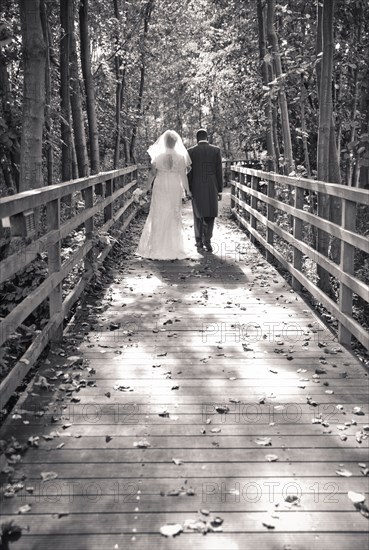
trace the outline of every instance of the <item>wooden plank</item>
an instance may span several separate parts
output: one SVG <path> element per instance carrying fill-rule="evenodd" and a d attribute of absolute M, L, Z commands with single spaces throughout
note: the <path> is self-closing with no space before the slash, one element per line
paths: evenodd
<path fill-rule="evenodd" d="M 347 230 L 329 221 L 321 219 L 317 215 L 304 211 L 295 209 L 294 207 L 277 200 L 268 197 L 264 194 L 242 185 L 236 182 L 236 187 L 241 188 L 251 196 L 255 197 L 261 201 L 287 213 L 288 214 L 308 223 L 336 237 L 341 239 L 350 244 L 368 253 L 369 253 L 369 242 L 365 237 L 353 232 Z"/>
<path fill-rule="evenodd" d="M 101 548 L 129 548 L 134 545 L 141 550 L 145 550 L 154 546 L 157 550 L 172 550 L 174 543 L 176 550 L 187 550 L 192 547 L 198 550 L 236 550 L 245 548 L 245 538 L 247 538 L 247 545 L 258 550 L 267 550 L 293 547 L 299 550 L 310 550 L 316 547 L 318 539 L 320 547 L 326 550 L 347 550 L 348 548 L 363 549 L 367 548 L 367 533 L 335 533 L 305 532 L 299 533 L 271 532 L 265 531 L 261 533 L 232 533 L 232 537 L 227 533 L 219 533 L 203 536 L 199 533 L 180 535 L 176 539 L 166 538 L 157 533 L 143 535 L 132 532 L 133 526 L 129 534 L 124 533 L 114 534 L 107 532 L 96 533 L 92 535 L 84 533 L 71 535 L 58 531 L 52 535 L 33 535 L 27 531 L 17 543 L 17 550 L 29 550 L 34 548 L 38 550 L 50 550 L 51 541 L 53 550 L 63 550 L 67 549 L 80 550 L 101 550 Z M 26 524 L 26 517 L 22 517 L 22 522 Z"/>
<path fill-rule="evenodd" d="M 111 203 L 104 208 L 104 224 L 112 218 L 112 203 Z M 110 198 L 113 192 L 113 184 L 112 180 L 107 180 L 106 183 L 106 191 L 105 196 Z"/>
<path fill-rule="evenodd" d="M 275 223 L 275 210 L 272 205 L 268 204 L 267 207 L 267 220 L 271 223 Z M 268 180 L 267 187 L 267 194 L 269 198 L 275 198 L 275 184 L 272 180 Z M 267 242 L 271 245 L 269 246 L 274 246 L 274 232 L 271 227 L 272 226 L 267 226 Z M 270 262 L 272 259 L 272 255 L 267 251 L 266 259 Z"/>
<path fill-rule="evenodd" d="M 350 275 L 354 275 L 354 270 L 355 250 L 353 246 L 341 240 L 341 258 L 340 267 L 341 271 Z M 356 227 L 356 204 L 350 201 L 344 200 L 342 206 L 342 225 L 344 229 L 354 231 Z M 352 316 L 353 296 L 352 289 L 348 286 L 341 283 L 339 291 L 339 307 L 341 312 L 346 315 Z M 351 332 L 340 322 L 338 336 L 339 342 L 345 345 L 351 345 Z M 366 302 L 369 302 L 369 290 L 368 290 Z"/>
<path fill-rule="evenodd" d="M 333 196 L 338 197 L 358 203 L 369 205 L 369 197 L 366 190 L 345 186 L 338 184 L 324 182 L 303 178 L 291 177 L 285 176 L 271 172 L 265 172 L 248 168 L 236 166 L 232 166 L 232 170 L 237 173 L 247 174 L 251 176 L 255 176 L 263 180 L 271 181 L 304 189 L 311 191 L 324 193 Z"/>
<path fill-rule="evenodd" d="M 302 220 L 294 216 L 293 221 L 293 236 L 295 241 L 302 241 L 303 231 L 303 225 Z M 302 254 L 298 246 L 293 246 L 293 267 L 299 271 L 303 270 L 302 269 Z M 299 188 L 295 188 L 294 207 L 299 210 L 303 209 L 304 203 L 304 191 Z M 301 291 L 301 283 L 293 277 L 292 280 L 292 288 L 297 291 Z"/>
<path fill-rule="evenodd" d="M 121 169 L 105 172 L 85 178 L 75 180 L 19 193 L 15 196 L 6 197 L 0 199 L 0 218 L 8 217 L 28 209 L 33 209 L 46 203 L 56 199 L 60 199 L 73 193 L 87 189 L 111 179 L 114 179 L 122 175 L 131 173 L 136 170 L 136 166 L 132 165 Z"/>
<path fill-rule="evenodd" d="M 89 250 L 85 258 L 85 272 L 93 271 L 94 267 L 94 259 L 93 242 L 94 220 L 94 216 L 90 216 L 85 222 L 86 242 L 90 244 Z M 91 210 L 93 207 L 94 198 L 93 187 L 88 187 L 84 193 L 85 207 L 87 211 Z"/>
<path fill-rule="evenodd" d="M 141 513 L 135 521 L 137 513 L 133 511 L 120 513 L 114 512 L 96 514 L 92 513 L 86 515 L 82 512 L 78 514 L 68 515 L 62 518 L 52 517 L 51 514 L 39 515 L 28 514 L 27 518 L 32 519 L 32 535 L 47 535 L 51 532 L 64 531 L 70 535 L 75 534 L 101 534 L 102 532 L 114 534 L 132 534 L 132 526 L 135 525 L 134 535 L 160 533 L 160 527 L 167 523 L 178 523 L 183 524 L 186 520 L 198 517 L 196 512 L 190 505 L 187 512 L 177 512 L 155 513 L 156 511 Z M 276 525 L 281 532 L 288 533 L 298 532 L 301 524 L 303 524 L 307 533 L 313 529 L 317 533 L 344 533 L 348 531 L 364 534 L 366 529 L 365 519 L 354 510 L 350 512 L 335 512 L 313 513 L 299 510 L 300 521 L 291 521 L 291 510 L 278 510 Z M 269 515 L 264 511 L 260 512 L 256 511 L 248 514 L 241 512 L 226 512 L 222 514 L 223 522 L 223 533 L 265 533 L 265 527 L 263 523 Z M 3 521 L 9 521 L 15 518 L 6 514 Z M 26 520 L 22 518 L 23 525 Z M 199 532 L 198 536 L 202 536 Z"/>
<path fill-rule="evenodd" d="M 250 219 L 250 223 L 251 227 L 255 230 L 257 229 L 257 219 L 252 213 L 253 211 L 257 211 L 258 203 L 257 197 L 251 196 L 251 200 Z M 259 181 L 257 177 L 253 176 L 251 178 L 251 188 L 256 191 L 257 191 Z M 253 236 L 251 236 L 251 241 L 254 245 L 256 241 L 254 240 Z"/>
<path fill-rule="evenodd" d="M 55 273 L 59 274 L 61 270 L 61 244 L 60 240 L 53 245 L 48 246 L 48 271 L 49 277 Z M 47 220 L 47 225 L 48 231 L 59 230 L 60 226 L 60 199 L 55 199 L 55 200 L 48 202 L 46 206 Z M 61 312 L 63 299 L 62 294 L 62 282 L 61 282 L 49 293 L 49 315 L 50 319 Z M 62 339 L 63 331 L 62 323 L 52 329 L 49 334 L 51 341 L 59 341 Z"/>
<path fill-rule="evenodd" d="M 86 513 L 121 513 L 132 512 L 132 503 L 137 504 L 137 491 L 141 490 L 138 515 L 150 512 L 165 513 L 170 505 L 170 512 L 184 512 L 193 514 L 202 509 L 210 508 L 211 512 L 221 516 L 223 512 L 247 513 L 262 512 L 270 509 L 271 505 L 283 502 L 282 483 L 271 485 L 261 483 L 259 491 L 252 481 L 241 486 L 240 498 L 230 491 L 236 488 L 236 484 L 224 484 L 222 489 L 221 483 L 217 482 L 218 487 L 210 484 L 208 480 L 204 479 L 204 485 L 196 484 L 195 494 L 190 498 L 186 495 L 175 497 L 166 496 L 168 492 L 173 490 L 173 479 L 149 480 L 143 487 L 139 482 L 122 481 L 116 485 L 110 483 L 106 484 L 100 483 L 101 490 L 97 501 L 85 497 L 89 485 L 61 483 L 58 487 L 53 487 L 56 501 L 53 505 L 53 514 L 80 514 L 82 510 Z M 301 499 L 301 506 L 297 507 L 295 513 L 301 508 L 305 512 L 310 512 L 315 514 L 327 511 L 352 513 L 353 506 L 346 493 L 334 485 L 323 492 L 324 484 L 319 485 L 316 481 L 309 492 L 304 492 Z M 28 503 L 32 508 L 32 514 L 50 514 L 50 502 L 41 495 L 52 494 L 52 486 L 45 485 L 37 487 L 37 493 L 32 495 L 23 491 L 19 493 L 7 503 L 7 514 L 16 514 L 20 506 Z M 215 494 L 209 494 L 212 488 Z M 254 498 L 250 490 L 254 489 Z"/>
<path fill-rule="evenodd" d="M 70 449 L 68 440 L 62 449 L 53 449 L 49 444 L 35 453 L 31 451 L 24 456 L 23 464 L 36 464 L 40 462 L 44 464 L 77 464 L 81 462 L 96 463 L 141 464 L 142 456 L 136 449 L 125 449 L 123 453 L 120 447 L 115 447 L 114 439 L 102 449 L 100 445 L 95 449 L 76 448 Z M 290 449 L 282 447 L 277 448 L 273 447 L 273 452 L 279 456 L 278 464 L 289 462 L 308 464 L 313 464 L 315 469 L 320 468 L 319 464 L 323 464 L 331 476 L 332 468 L 338 464 L 347 469 L 356 471 L 358 462 L 365 462 L 368 455 L 368 448 L 322 449 L 314 449 L 314 462 L 311 463 L 305 449 L 297 448 Z M 196 455 L 192 449 L 181 449 L 180 460 L 190 468 L 203 464 L 207 465 L 211 463 L 226 465 L 227 464 L 239 464 L 245 468 L 251 463 L 266 463 L 267 451 L 251 448 L 234 448 L 230 457 L 228 449 L 220 448 L 209 445 L 206 449 L 196 449 Z M 173 451 L 168 445 L 164 449 L 150 448 L 145 450 L 144 457 L 145 464 L 173 464 Z M 181 475 L 184 468 L 178 468 Z M 182 474 L 187 475 L 185 469 Z"/>

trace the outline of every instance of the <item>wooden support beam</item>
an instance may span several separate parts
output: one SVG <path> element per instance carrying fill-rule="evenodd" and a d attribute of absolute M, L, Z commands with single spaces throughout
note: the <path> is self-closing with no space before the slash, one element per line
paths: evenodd
<path fill-rule="evenodd" d="M 251 189 L 257 191 L 258 189 L 259 178 L 255 176 L 251 176 Z M 258 200 L 255 196 L 251 195 L 251 207 L 253 211 L 257 211 L 258 205 Z M 251 214 L 250 221 L 250 225 L 256 232 L 257 228 L 257 220 L 255 216 Z M 254 245 L 256 241 L 254 236 L 252 234 L 251 236 L 251 241 Z"/>
<path fill-rule="evenodd" d="M 86 242 L 92 241 L 93 237 L 94 223 L 94 217 L 92 216 L 85 222 Z M 93 209 L 93 187 L 91 187 L 85 190 L 85 206 L 86 210 Z M 88 271 L 93 270 L 94 258 L 94 253 L 92 248 L 86 256 L 85 263 L 85 270 Z"/>
<path fill-rule="evenodd" d="M 267 197 L 274 199 L 275 197 L 275 184 L 273 180 L 268 180 L 267 185 Z M 275 208 L 271 204 L 267 204 L 267 217 L 268 221 L 274 223 L 275 219 Z M 267 227 L 267 241 L 269 245 L 274 246 L 274 234 L 273 230 L 269 227 Z M 266 254 L 266 259 L 270 262 L 274 257 L 267 249 Z"/>
<path fill-rule="evenodd" d="M 295 216 L 293 218 L 293 234 L 295 241 L 302 241 L 303 228 L 303 224 L 302 220 Z M 293 247 L 293 267 L 299 271 L 303 270 L 302 269 L 302 253 L 299 247 L 299 243 L 297 242 Z M 294 207 L 299 210 L 303 209 L 304 197 L 304 190 L 300 188 L 295 188 Z M 294 277 L 292 279 L 292 288 L 295 290 L 300 291 L 302 287 L 300 282 Z"/>
<path fill-rule="evenodd" d="M 59 230 L 60 228 L 60 199 L 56 199 L 49 202 L 46 207 L 47 221 L 47 225 L 48 231 Z M 61 269 L 61 241 L 59 240 L 54 244 L 48 246 L 48 268 L 49 276 L 55 273 L 59 273 Z M 51 292 L 49 296 L 49 319 L 60 313 L 62 306 L 62 282 L 60 282 Z M 62 339 L 63 331 L 62 323 L 59 327 L 54 326 L 50 333 L 50 337 L 52 341 L 57 341 Z"/>
<path fill-rule="evenodd" d="M 354 272 L 354 260 L 355 248 L 350 244 L 342 240 L 341 243 L 341 257 L 340 268 L 344 273 L 353 274 Z M 342 206 L 342 227 L 351 231 L 354 231 L 356 227 L 356 203 L 345 199 L 344 198 Z M 353 294 L 351 289 L 343 283 L 340 283 L 339 300 L 339 307 L 341 312 L 351 317 L 352 315 L 352 308 Z M 351 345 L 351 332 L 341 323 L 339 323 L 339 342 L 347 346 Z"/>

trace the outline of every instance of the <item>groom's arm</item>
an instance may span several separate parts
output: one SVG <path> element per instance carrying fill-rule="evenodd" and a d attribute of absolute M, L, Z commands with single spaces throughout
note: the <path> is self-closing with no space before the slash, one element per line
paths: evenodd
<path fill-rule="evenodd" d="M 187 177 L 190 191 L 191 191 L 193 175 L 192 164 L 191 164 L 190 169 L 191 170 L 187 173 Z M 192 163 L 193 162 L 192 155 L 192 149 L 188 149 L 188 153 Z"/>
<path fill-rule="evenodd" d="M 223 169 L 222 165 L 221 152 L 219 148 L 217 152 L 216 165 L 216 175 L 218 191 L 218 194 L 221 194 L 223 189 Z"/>

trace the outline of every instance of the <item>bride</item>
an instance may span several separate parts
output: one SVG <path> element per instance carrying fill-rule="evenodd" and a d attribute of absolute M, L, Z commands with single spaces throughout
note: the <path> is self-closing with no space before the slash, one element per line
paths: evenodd
<path fill-rule="evenodd" d="M 191 252 L 186 245 L 182 221 L 182 199 L 186 194 L 191 197 L 187 178 L 187 174 L 191 167 L 191 161 L 189 156 L 180 136 L 174 130 L 167 130 L 160 137 L 148 150 L 151 160 L 151 166 L 148 185 L 153 184 L 150 211 L 144 226 L 137 250 L 137 254 L 145 258 L 161 260 L 183 259 L 191 256 L 197 257 L 196 253 Z"/>

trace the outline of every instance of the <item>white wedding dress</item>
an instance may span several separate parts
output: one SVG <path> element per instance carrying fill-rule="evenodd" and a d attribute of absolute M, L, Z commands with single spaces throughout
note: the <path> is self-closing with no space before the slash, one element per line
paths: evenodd
<path fill-rule="evenodd" d="M 156 175 L 153 186 L 150 210 L 138 245 L 137 254 L 145 258 L 160 260 L 165 260 L 193 258 L 201 256 L 192 250 L 184 233 L 182 221 L 182 200 L 188 187 L 185 157 L 174 150 L 167 149 L 152 160 L 152 165 L 156 171 Z"/>

